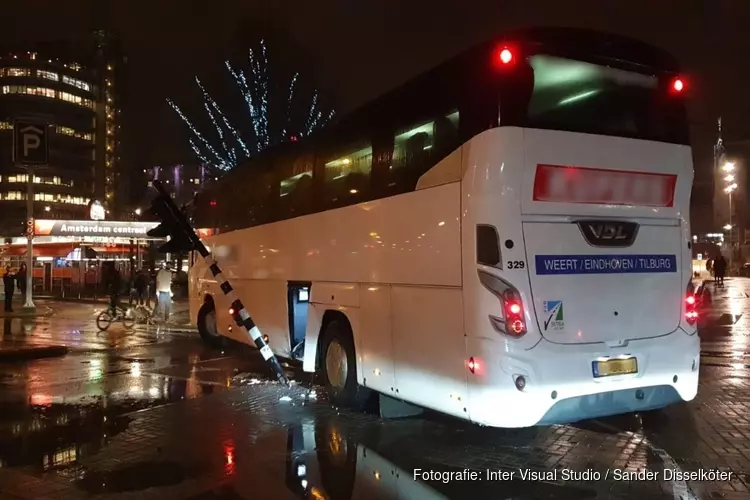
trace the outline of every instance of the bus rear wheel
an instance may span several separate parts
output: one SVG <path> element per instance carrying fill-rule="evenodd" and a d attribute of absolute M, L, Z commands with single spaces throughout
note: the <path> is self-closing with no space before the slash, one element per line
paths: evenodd
<path fill-rule="evenodd" d="M 214 306 L 210 303 L 205 303 L 198 312 L 197 321 L 197 325 L 199 333 L 204 343 L 210 347 L 215 348 L 219 348 L 223 346 L 223 338 L 218 332 L 216 313 Z"/>
<path fill-rule="evenodd" d="M 360 410 L 368 409 L 373 399 L 374 393 L 365 387 L 360 386 L 357 381 L 356 357 L 351 329 L 347 321 L 337 318 L 328 323 L 324 332 L 321 348 L 321 365 L 327 392 L 333 405 Z"/>

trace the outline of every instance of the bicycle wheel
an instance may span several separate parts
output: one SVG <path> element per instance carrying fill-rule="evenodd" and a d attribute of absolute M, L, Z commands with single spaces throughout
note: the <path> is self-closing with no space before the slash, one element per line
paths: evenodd
<path fill-rule="evenodd" d="M 125 329 L 129 329 L 133 328 L 136 320 L 135 315 L 133 309 L 129 309 L 121 312 L 121 320 Z"/>
<path fill-rule="evenodd" d="M 109 311 L 104 311 L 97 316 L 96 322 L 97 326 L 100 331 L 106 331 L 112 323 L 114 318 L 112 316 Z"/>

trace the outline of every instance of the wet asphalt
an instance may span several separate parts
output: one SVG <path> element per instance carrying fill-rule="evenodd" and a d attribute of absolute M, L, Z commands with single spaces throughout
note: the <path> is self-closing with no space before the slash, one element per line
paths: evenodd
<path fill-rule="evenodd" d="M 287 373 L 298 382 L 289 390 L 276 385 L 254 352 L 230 347 L 221 352 L 204 347 L 195 332 L 158 327 L 138 327 L 129 331 L 117 326 L 106 332 L 97 331 L 94 320 L 103 305 L 47 302 L 54 312 L 50 317 L 3 319 L 2 343 L 64 344 L 70 349 L 66 356 L 0 364 L 0 498 L 190 498 L 194 499 L 289 498 L 371 499 L 513 498 L 750 498 L 750 417 L 749 326 L 750 280 L 734 279 L 722 290 L 715 290 L 711 309 L 703 312 L 700 332 L 702 339 L 701 384 L 697 400 L 652 414 L 630 415 L 557 426 L 512 430 L 483 428 L 430 413 L 404 420 L 382 421 L 377 415 L 355 414 L 330 406 L 323 391 L 290 365 Z M 715 469 L 733 473 L 729 479 L 697 480 L 664 477 L 663 470 L 697 472 Z M 661 478 L 628 480 L 614 471 L 636 473 L 647 470 L 661 472 Z M 520 475 L 526 470 L 546 474 L 534 481 Z"/>

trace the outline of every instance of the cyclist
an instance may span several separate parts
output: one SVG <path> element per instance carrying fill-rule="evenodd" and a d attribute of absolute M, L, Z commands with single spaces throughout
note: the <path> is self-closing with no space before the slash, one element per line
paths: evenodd
<path fill-rule="evenodd" d="M 110 299 L 109 308 L 114 318 L 117 312 L 117 308 L 122 286 L 122 280 L 121 276 L 119 272 L 116 268 L 113 268 L 110 277 L 108 285 L 108 291 Z"/>

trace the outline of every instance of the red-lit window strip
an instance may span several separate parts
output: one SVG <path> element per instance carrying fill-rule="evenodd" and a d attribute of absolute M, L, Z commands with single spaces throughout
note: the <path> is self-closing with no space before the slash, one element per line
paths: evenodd
<path fill-rule="evenodd" d="M 543 202 L 594 204 L 663 207 L 673 207 L 677 175 L 566 166 L 539 164 L 536 168 L 532 200 Z"/>

